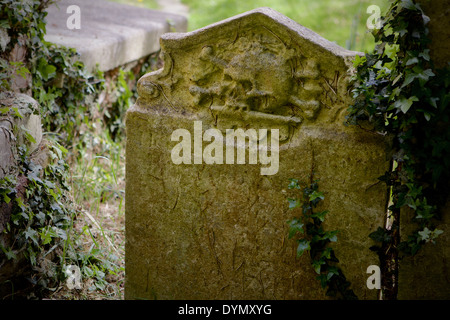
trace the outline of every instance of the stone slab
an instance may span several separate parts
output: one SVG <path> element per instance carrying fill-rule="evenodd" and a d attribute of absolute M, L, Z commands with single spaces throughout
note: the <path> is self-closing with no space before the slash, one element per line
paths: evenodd
<path fill-rule="evenodd" d="M 47 33 L 44 40 L 75 49 L 81 54 L 81 59 L 85 64 L 88 70 L 92 71 L 98 62 L 101 71 L 107 71 L 130 62 L 137 60 L 159 50 L 159 38 L 164 33 L 172 31 L 187 31 L 187 19 L 183 16 L 175 14 L 126 5 L 103 0 L 61 0 L 47 8 Z M 80 7 L 80 29 L 69 29 L 66 22 L 74 12 L 67 13 L 67 8 L 72 5 Z"/>
<path fill-rule="evenodd" d="M 360 299 L 377 299 L 377 292 L 366 287 L 367 267 L 378 263 L 378 256 L 368 249 L 374 244 L 368 235 L 379 226 L 383 226 L 387 200 L 387 188 L 376 180 L 389 166 L 386 150 L 390 147 L 383 137 L 358 128 L 344 126 L 346 108 L 351 104 L 349 82 L 352 58 L 358 53 L 345 50 L 275 11 L 268 8 L 260 8 L 192 32 L 164 34 L 161 39 L 164 68 L 143 76 L 138 82 L 139 100 L 127 113 L 126 182 L 126 269 L 125 299 L 328 299 L 320 286 L 308 255 L 296 260 L 296 242 L 288 239 L 288 220 L 301 213 L 289 210 L 288 197 L 294 196 L 287 187 L 291 177 L 307 182 L 312 171 L 320 181 L 320 188 L 326 194 L 322 209 L 330 210 L 325 229 L 340 231 L 335 249 L 341 267 Z M 279 130 L 279 169 L 272 175 L 261 175 L 262 164 L 205 164 L 175 164 L 172 159 L 174 145 L 171 136 L 176 129 L 184 129 L 193 134 L 195 120 L 201 122 L 202 130 L 215 129 L 224 134 L 228 128 Z M 249 149 L 238 145 L 234 151 Z M 230 147 L 225 141 L 223 149 Z"/>

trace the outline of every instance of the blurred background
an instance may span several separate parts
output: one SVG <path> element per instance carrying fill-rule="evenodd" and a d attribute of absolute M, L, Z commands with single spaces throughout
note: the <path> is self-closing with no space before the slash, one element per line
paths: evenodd
<path fill-rule="evenodd" d="M 347 49 L 361 51 L 370 51 L 374 46 L 374 41 L 366 26 L 366 21 L 372 15 L 366 11 L 371 4 L 379 6 L 383 15 L 389 4 L 389 0 L 266 0 L 146 0 L 109 0 L 117 2 L 159 10 L 182 14 L 188 17 L 190 31 L 206 26 L 210 24 L 259 7 L 269 7 L 279 12 L 319 34 L 325 38 Z"/>

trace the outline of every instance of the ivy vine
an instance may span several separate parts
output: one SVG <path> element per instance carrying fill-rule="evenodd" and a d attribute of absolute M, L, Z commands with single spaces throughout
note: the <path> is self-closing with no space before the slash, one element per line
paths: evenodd
<path fill-rule="evenodd" d="M 82 125 L 89 125 L 89 121 L 93 119 L 94 109 L 93 97 L 104 89 L 104 80 L 103 73 L 96 69 L 92 74 L 87 72 L 85 66 L 79 59 L 79 54 L 75 49 L 53 44 L 42 40 L 42 47 L 37 53 L 31 69 L 33 75 L 32 92 L 33 96 L 39 103 L 41 107 L 41 113 L 44 129 L 58 135 L 63 144 L 68 146 L 75 141 Z"/>
<path fill-rule="evenodd" d="M 392 167 L 379 180 L 385 182 L 391 191 L 391 204 L 389 208 L 390 225 L 386 228 L 379 228 L 369 236 L 380 244 L 370 248 L 379 253 L 386 277 L 384 288 L 387 298 L 396 299 L 397 263 L 399 256 L 415 255 L 425 243 L 434 243 L 442 232 L 438 227 L 441 216 L 441 212 L 448 195 L 450 176 L 450 114 L 449 110 L 450 92 L 450 68 L 437 69 L 434 65 L 429 50 L 428 24 L 430 20 L 419 6 L 412 0 L 394 0 L 387 12 L 381 19 L 381 29 L 372 31 L 376 41 L 375 49 L 361 57 L 357 56 L 354 62 L 356 72 L 353 79 L 354 87 L 353 91 L 354 103 L 348 109 L 347 124 L 360 126 L 386 136 L 393 141 Z M 402 225 L 413 223 L 415 230 L 401 241 L 399 233 L 400 210 L 413 212 L 411 221 L 402 221 Z"/>
<path fill-rule="evenodd" d="M 33 271 L 31 280 L 33 284 L 37 284 L 36 288 L 48 288 L 54 286 L 57 281 L 61 279 L 61 266 L 65 264 L 65 259 L 62 251 L 68 239 L 71 222 L 76 212 L 66 197 L 66 191 L 70 189 L 66 182 L 68 173 L 68 165 L 63 159 L 66 150 L 56 143 L 52 143 L 47 153 L 54 159 L 44 168 L 32 160 L 23 146 L 18 147 L 19 159 L 18 165 L 19 171 L 17 176 L 9 175 L 0 181 L 0 191 L 1 201 L 9 206 L 10 218 L 2 232 L 8 239 L 13 239 L 11 247 L 0 244 L 1 250 L 7 260 L 17 259 L 20 254 L 28 260 Z M 55 253 L 62 260 L 58 263 L 54 262 Z"/>
<path fill-rule="evenodd" d="M 2 36 L 0 46 L 0 90 L 5 91 L 20 91 L 32 95 L 39 103 L 40 109 L 34 111 L 40 114 L 44 130 L 48 132 L 45 139 L 46 143 L 41 145 L 49 159 L 45 166 L 37 163 L 25 145 L 14 143 L 14 137 L 22 135 L 31 142 L 36 142 L 31 135 L 14 125 L 13 120 L 24 117 L 17 108 L 8 104 L 0 106 L 0 119 L 10 122 L 13 126 L 9 136 L 12 140 L 11 146 L 15 159 L 15 168 L 0 180 L 0 208 L 3 218 L 7 219 L 0 235 L 0 266 L 28 263 L 25 267 L 28 271 L 17 275 L 23 278 L 6 280 L 9 284 L 0 282 L 1 290 L 6 285 L 11 285 L 11 292 L 3 297 L 4 291 L 0 292 L 3 298 L 27 295 L 25 287 L 32 283 L 34 295 L 39 296 L 55 289 L 58 283 L 67 277 L 65 266 L 70 265 L 79 265 L 83 278 L 93 279 L 95 288 L 104 289 L 107 275 L 117 273 L 120 269 L 115 263 L 117 257 L 95 244 L 88 249 L 80 238 L 81 234 L 90 232 L 86 227 L 80 232 L 73 230 L 74 222 L 80 212 L 70 195 L 70 181 L 69 154 L 77 156 L 73 150 L 84 147 L 79 141 L 82 127 L 92 128 L 91 120 L 98 115 L 94 100 L 104 88 L 104 74 L 96 70 L 92 74 L 87 72 L 76 51 L 44 41 L 46 30 L 46 7 L 54 1 L 48 0 L 4 0 L 0 9 L 0 32 Z M 124 80 L 131 76 L 124 72 L 116 90 L 129 90 Z M 129 106 L 130 93 L 119 100 L 120 107 Z M 118 124 L 116 115 L 105 121 L 106 126 L 110 123 Z M 17 79 L 28 84 L 19 88 L 15 85 Z"/>
<path fill-rule="evenodd" d="M 301 257 L 305 251 L 309 251 L 312 266 L 317 275 L 317 279 L 320 281 L 322 288 L 327 288 L 326 293 L 328 296 L 335 297 L 347 300 L 356 300 L 357 296 L 350 288 L 350 283 L 346 278 L 342 271 L 337 265 L 339 261 L 336 256 L 334 251 L 330 244 L 337 241 L 338 230 L 326 231 L 322 225 L 329 210 L 317 211 L 315 210 L 319 203 L 324 200 L 324 194 L 319 189 L 318 180 L 312 181 L 312 176 L 309 184 L 302 184 L 296 179 L 290 179 L 288 189 L 300 190 L 301 193 L 299 198 L 289 198 L 289 209 L 301 208 L 301 215 L 288 221 L 289 229 L 288 239 L 296 237 L 298 245 L 297 248 L 297 258 Z"/>

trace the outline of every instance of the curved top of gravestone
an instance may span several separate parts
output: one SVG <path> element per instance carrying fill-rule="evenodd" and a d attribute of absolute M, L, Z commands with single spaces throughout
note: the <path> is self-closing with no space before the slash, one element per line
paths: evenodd
<path fill-rule="evenodd" d="M 328 40 L 316 33 L 269 7 L 261 7 L 229 18 L 190 32 L 184 33 L 175 32 L 163 34 L 160 39 L 167 47 L 176 48 L 188 47 L 200 42 L 206 41 L 210 38 L 212 33 L 218 33 L 223 34 L 237 30 L 240 28 L 251 25 L 261 25 L 267 28 L 272 27 L 277 29 L 282 28 L 291 31 L 290 35 L 299 39 L 307 40 L 328 51 L 337 56 L 345 57 L 350 56 L 355 56 L 358 52 L 348 50 L 343 48 L 335 43 Z M 295 42 L 295 39 L 290 40 Z"/>
<path fill-rule="evenodd" d="M 135 107 L 143 111 L 154 111 L 196 117 L 206 121 L 210 120 L 211 125 L 219 128 L 244 127 L 250 124 L 254 127 L 279 127 L 285 140 L 301 122 L 335 122 L 342 117 L 342 110 L 347 109 L 349 71 L 352 65 L 350 62 L 357 52 L 347 50 L 327 40 L 305 27 L 269 8 L 259 8 L 230 18 L 191 32 L 163 34 L 160 39 L 164 65 L 163 69 L 144 75 L 138 82 L 139 98 Z"/>

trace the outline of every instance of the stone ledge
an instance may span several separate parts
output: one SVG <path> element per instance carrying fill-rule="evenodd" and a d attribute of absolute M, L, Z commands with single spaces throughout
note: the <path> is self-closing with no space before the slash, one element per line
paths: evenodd
<path fill-rule="evenodd" d="M 48 8 L 46 41 L 77 49 L 88 70 L 92 71 L 98 62 L 100 71 L 107 71 L 136 60 L 155 52 L 160 48 L 159 40 L 161 35 L 174 30 L 182 32 L 187 30 L 187 20 L 184 16 L 126 5 L 102 0 L 61 0 Z M 80 8 L 81 28 L 72 30 L 67 27 L 67 19 L 74 13 L 66 13 L 67 8 L 71 5 L 76 5 Z"/>

